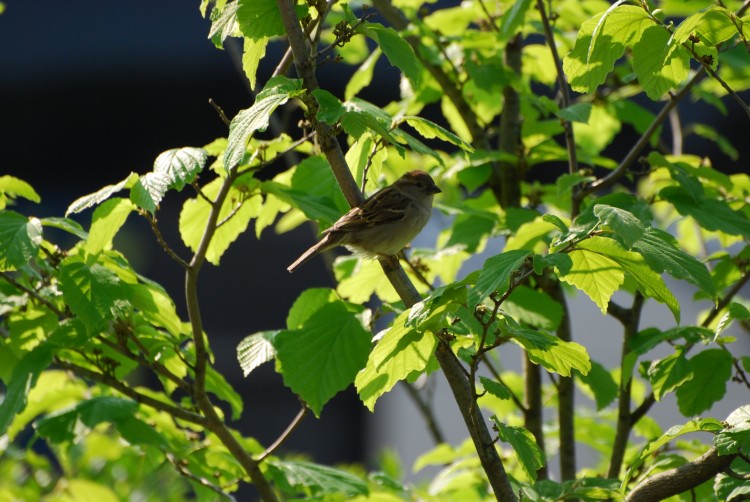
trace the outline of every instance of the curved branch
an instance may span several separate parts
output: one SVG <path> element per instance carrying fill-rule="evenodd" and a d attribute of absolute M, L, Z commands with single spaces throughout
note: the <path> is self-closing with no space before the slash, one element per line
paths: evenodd
<path fill-rule="evenodd" d="M 694 488 L 711 479 L 729 466 L 734 459 L 735 455 L 720 456 L 715 448 L 711 448 L 703 455 L 694 461 L 675 469 L 655 475 L 644 480 L 635 487 L 626 498 L 626 502 L 642 502 L 662 500 Z"/>

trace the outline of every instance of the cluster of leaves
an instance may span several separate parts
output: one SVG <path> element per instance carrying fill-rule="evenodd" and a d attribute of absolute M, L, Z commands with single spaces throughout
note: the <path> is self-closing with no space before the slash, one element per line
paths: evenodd
<path fill-rule="evenodd" d="M 308 2 L 286 12 L 276 0 L 219 0 L 210 4 L 211 39 L 220 48 L 228 36 L 243 38 L 243 68 L 254 89 L 267 45 L 286 35 L 294 45 L 293 23 L 312 48 L 307 61 L 297 60 L 299 79 L 281 75 L 265 80 L 252 105 L 232 118 L 227 136 L 200 148 L 188 147 L 164 151 L 147 174 L 135 174 L 71 203 L 65 218 L 30 218 L 5 207 L 20 197 L 38 203 L 40 198 L 29 184 L 8 175 L 0 178 L 0 308 L 2 314 L 0 434 L 10 446 L 0 459 L 1 479 L 30 478 L 29 483 L 2 483 L 1 495 L 29 499 L 44 494 L 125 498 L 138 485 L 146 498 L 182 498 L 190 491 L 202 500 L 231 492 L 248 477 L 268 501 L 280 496 L 483 500 L 500 482 L 532 500 L 605 499 L 638 490 L 649 477 L 689 463 L 709 447 L 677 439 L 690 432 L 711 432 L 717 455 L 730 459 L 732 476 L 748 472 L 749 407 L 740 407 L 725 421 L 696 417 L 721 401 L 732 378 L 749 387 L 750 357 L 732 353 L 728 325 L 750 318 L 737 293 L 750 276 L 750 176 L 724 174 L 705 159 L 660 147 L 660 125 L 688 93 L 722 109 L 724 91 L 747 109 L 738 92 L 747 89 L 749 19 L 729 4 L 697 9 L 665 0 L 658 11 L 644 2 L 573 2 L 477 1 L 420 14 L 420 2 L 374 2 L 385 18 L 411 21 L 404 34 L 334 2 Z M 200 322 L 195 278 L 204 259 L 215 265 L 252 221 L 258 238 L 270 227 L 281 234 L 311 219 L 324 229 L 349 208 L 332 155 L 335 134 L 346 137 L 346 175 L 369 192 L 393 180 L 410 165 L 430 171 L 443 190 L 438 209 L 451 217 L 431 248 L 413 249 L 408 275 L 424 299 L 412 302 L 395 290 L 377 262 L 346 256 L 332 265 L 337 289 L 312 288 L 299 294 L 282 329 L 251 334 L 236 349 L 245 375 L 273 360 L 287 387 L 317 416 L 335 395 L 352 384 L 368 409 L 397 384 L 446 371 L 441 353 L 456 363 L 468 393 L 453 390 L 467 413 L 486 412 L 504 467 L 493 472 L 476 441 L 453 447 L 443 443 L 420 457 L 414 469 L 440 465 L 440 473 L 425 486 L 406 485 L 398 461 L 384 461 L 382 471 L 366 473 L 280 457 L 225 425 L 223 417 L 239 418 L 245 402 L 211 365 L 209 341 Z M 136 272 L 112 243 L 131 213 L 148 220 L 158 241 L 186 275 L 188 320 L 183 322 L 166 290 Z M 608 369 L 570 336 L 565 294 L 581 290 L 602 312 L 623 324 L 621 365 Z M 543 396 L 556 405 L 559 424 L 567 417 L 562 386 L 575 383 L 594 400 L 596 410 L 578 407 L 574 426 L 591 432 L 572 437 L 546 432 L 529 420 Z M 546 458 L 556 452 L 544 434 L 565 449 L 578 438 L 600 454 L 596 464 L 557 483 L 548 478 Z M 161 204 L 189 185 L 197 193 L 183 204 L 178 229 L 193 257 L 183 258 L 164 241 L 157 218 Z M 357 67 L 341 98 L 316 86 L 305 72 L 330 53 Z M 400 100 L 379 107 L 359 96 L 375 79 L 374 67 L 382 55 L 403 74 Z M 291 100 L 301 104 L 314 133 L 257 135 L 268 130 L 273 112 Z M 519 374 L 498 371 L 499 354 L 511 342 L 536 371 L 548 373 L 552 384 L 532 390 Z M 693 488 L 699 495 L 730 499 L 748 492 L 738 478 L 722 473 Z M 690 284 L 707 310 L 699 319 L 686 319 L 664 276 Z M 673 392 L 686 423 L 664 431 L 646 415 L 653 405 Z M 644 300 L 662 303 L 676 321 L 669 330 L 638 326 Z M 519 139 L 511 150 L 499 148 L 495 124 L 516 99 L 523 124 L 498 133 Z M 642 136 L 626 160 L 610 159 L 607 148 L 627 124 Z M 508 205 L 501 196 L 504 170 L 514 170 L 522 203 Z M 255 175 L 290 152 L 302 159 L 268 181 Z M 525 181 L 558 163 L 572 166 L 551 185 Z M 581 97 L 568 104 L 548 98 L 564 76 Z M 658 115 L 629 98 L 643 92 L 651 99 L 672 96 Z M 738 153 L 712 129 L 698 124 L 691 131 L 717 141 L 730 156 Z M 88 231 L 68 216 L 94 208 Z M 33 451 L 39 440 L 50 446 L 57 465 Z M 641 174 L 631 164 L 651 144 Z M 439 122 L 419 116 L 429 107 L 442 111 Z M 373 336 L 373 325 L 388 313 L 388 327 Z M 619 291 L 633 301 L 627 309 L 612 300 Z M 514 50 L 521 61 L 521 72 L 505 62 Z M 159 379 L 157 389 L 140 384 L 146 373 Z M 166 496 L 160 488 L 167 480 L 176 488 Z M 576 462 L 561 454 L 564 471 Z M 467 420 L 470 431 L 488 426 Z M 624 179 L 634 188 L 612 187 Z M 375 295 L 377 310 L 364 306 Z M 469 260 L 482 252 L 483 265 Z M 627 442 L 631 431 L 643 440 Z"/>

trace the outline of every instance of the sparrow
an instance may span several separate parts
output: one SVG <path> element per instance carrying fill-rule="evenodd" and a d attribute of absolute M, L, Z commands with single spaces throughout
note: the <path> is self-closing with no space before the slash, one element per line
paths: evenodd
<path fill-rule="evenodd" d="M 338 246 L 345 246 L 357 254 L 370 258 L 395 255 L 417 236 L 431 216 L 433 199 L 434 194 L 441 192 L 429 174 L 420 170 L 415 170 L 406 173 L 391 185 L 375 193 L 363 202 L 361 206 L 355 207 L 341 217 L 329 228 L 325 230 L 321 240 L 307 250 L 286 269 L 292 273 L 300 266 L 319 253 Z"/>

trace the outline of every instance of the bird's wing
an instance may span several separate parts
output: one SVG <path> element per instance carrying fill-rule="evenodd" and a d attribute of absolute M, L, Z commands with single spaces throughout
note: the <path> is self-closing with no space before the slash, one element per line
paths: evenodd
<path fill-rule="evenodd" d="M 352 232 L 368 227 L 400 221 L 405 217 L 407 208 L 410 203 L 408 199 L 392 188 L 386 188 L 374 194 L 364 202 L 361 206 L 353 208 L 329 228 L 325 233 Z"/>

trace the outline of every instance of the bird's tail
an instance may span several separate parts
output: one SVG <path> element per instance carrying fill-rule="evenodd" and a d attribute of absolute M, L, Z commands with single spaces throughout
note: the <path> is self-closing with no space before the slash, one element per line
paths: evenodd
<path fill-rule="evenodd" d="M 333 247 L 330 241 L 330 235 L 326 235 L 324 238 L 304 252 L 300 257 L 295 260 L 292 264 L 287 267 L 288 272 L 292 273 L 299 267 L 321 252 Z"/>

